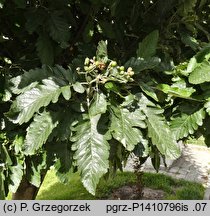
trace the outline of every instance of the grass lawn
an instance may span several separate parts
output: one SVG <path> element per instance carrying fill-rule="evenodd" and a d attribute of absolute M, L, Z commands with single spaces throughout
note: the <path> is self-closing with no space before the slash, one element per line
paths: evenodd
<path fill-rule="evenodd" d="M 37 196 L 37 200 L 83 200 L 102 199 L 106 199 L 111 193 L 113 189 L 116 189 L 127 184 L 135 184 L 135 175 L 130 172 L 118 173 L 114 179 L 110 179 L 106 181 L 103 178 L 98 185 L 97 192 L 95 197 L 88 193 L 83 186 L 81 182 L 78 174 L 71 174 L 70 179 L 70 183 L 65 185 L 60 183 L 57 178 L 53 170 L 50 170 L 47 175 Z M 204 193 L 204 188 L 201 184 L 195 183 L 190 182 L 182 180 L 176 180 L 169 177 L 161 174 L 157 174 L 145 173 L 143 179 L 145 187 L 149 187 L 153 189 L 160 189 L 167 193 L 165 199 L 182 200 L 196 200 L 203 199 Z"/>

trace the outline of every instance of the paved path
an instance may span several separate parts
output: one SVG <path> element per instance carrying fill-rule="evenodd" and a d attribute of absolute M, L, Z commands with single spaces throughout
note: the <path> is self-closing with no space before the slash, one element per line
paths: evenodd
<path fill-rule="evenodd" d="M 159 173 L 162 173 L 170 176 L 175 178 L 189 180 L 187 181 L 192 181 L 202 183 L 206 190 L 204 197 L 204 199 L 210 199 L 210 149 L 207 148 L 202 146 L 190 145 L 186 145 L 183 149 L 181 157 L 173 161 L 171 160 L 167 160 L 167 169 L 162 163 L 161 165 Z M 144 171 L 151 172 L 155 172 L 154 169 L 151 164 L 150 160 L 148 159 L 144 165 Z M 131 159 L 125 169 L 128 170 L 132 170 L 132 161 Z"/>

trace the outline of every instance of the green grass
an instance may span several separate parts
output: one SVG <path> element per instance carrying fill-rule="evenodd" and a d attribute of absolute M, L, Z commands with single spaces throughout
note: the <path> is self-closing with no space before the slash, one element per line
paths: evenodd
<path fill-rule="evenodd" d="M 102 179 L 98 185 L 97 192 L 95 197 L 88 193 L 83 186 L 81 182 L 78 174 L 71 174 L 70 179 L 70 183 L 65 185 L 60 183 L 55 175 L 54 171 L 50 170 L 48 173 L 37 196 L 37 200 L 84 200 L 101 199 L 105 199 L 111 194 L 113 190 L 125 185 L 135 183 L 135 177 L 134 173 L 128 172 L 118 173 L 114 179 L 110 179 L 108 180 Z M 145 173 L 143 176 L 144 185 L 153 189 L 159 189 L 163 190 L 166 194 L 165 199 L 180 200 L 198 200 L 203 199 L 204 193 L 204 187 L 200 184 L 186 181 L 182 180 L 176 180 L 162 174 Z"/>

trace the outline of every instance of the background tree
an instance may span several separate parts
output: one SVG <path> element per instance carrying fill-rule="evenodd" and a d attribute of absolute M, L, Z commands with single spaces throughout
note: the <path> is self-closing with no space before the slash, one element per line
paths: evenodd
<path fill-rule="evenodd" d="M 198 0 L 141 1 L 137 0 L 91 0 L 87 1 L 63 0 L 12 0 L 6 1 L 0 0 L 0 23 L 1 27 L 0 42 L 0 77 L 1 117 L 0 152 L 0 182 L 1 200 L 10 191 L 14 193 L 13 199 L 34 199 L 48 169 L 53 165 L 62 183 L 68 181 L 68 173 L 79 171 L 84 185 L 90 193 L 94 194 L 99 179 L 103 176 L 123 169 L 122 165 L 131 153 L 138 156 L 141 164 L 150 156 L 155 169 L 158 170 L 161 157 L 177 158 L 181 154 L 176 142 L 192 134 L 199 135 L 203 134 L 208 145 L 209 141 L 209 86 L 209 34 L 207 28 L 209 24 L 209 10 L 208 1 Z"/>

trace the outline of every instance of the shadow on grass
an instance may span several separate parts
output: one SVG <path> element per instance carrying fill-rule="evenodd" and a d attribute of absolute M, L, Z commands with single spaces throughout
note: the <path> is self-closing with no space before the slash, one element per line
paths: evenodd
<path fill-rule="evenodd" d="M 80 178 L 78 174 L 70 174 L 70 183 L 66 184 L 59 183 L 58 179 L 55 175 L 54 171 L 49 171 L 37 196 L 37 200 L 84 200 L 103 199 L 107 199 L 114 190 L 123 186 L 130 184 L 135 184 L 135 176 L 133 172 L 128 172 L 118 173 L 114 179 L 104 180 L 106 179 L 101 179 L 97 189 L 95 197 L 88 193 L 81 183 Z M 204 187 L 200 184 L 186 181 L 182 180 L 177 180 L 167 176 L 160 174 L 145 173 L 143 176 L 144 186 L 153 189 L 163 190 L 166 194 L 165 199 L 182 200 L 199 200 L 203 199 L 204 193 Z"/>

